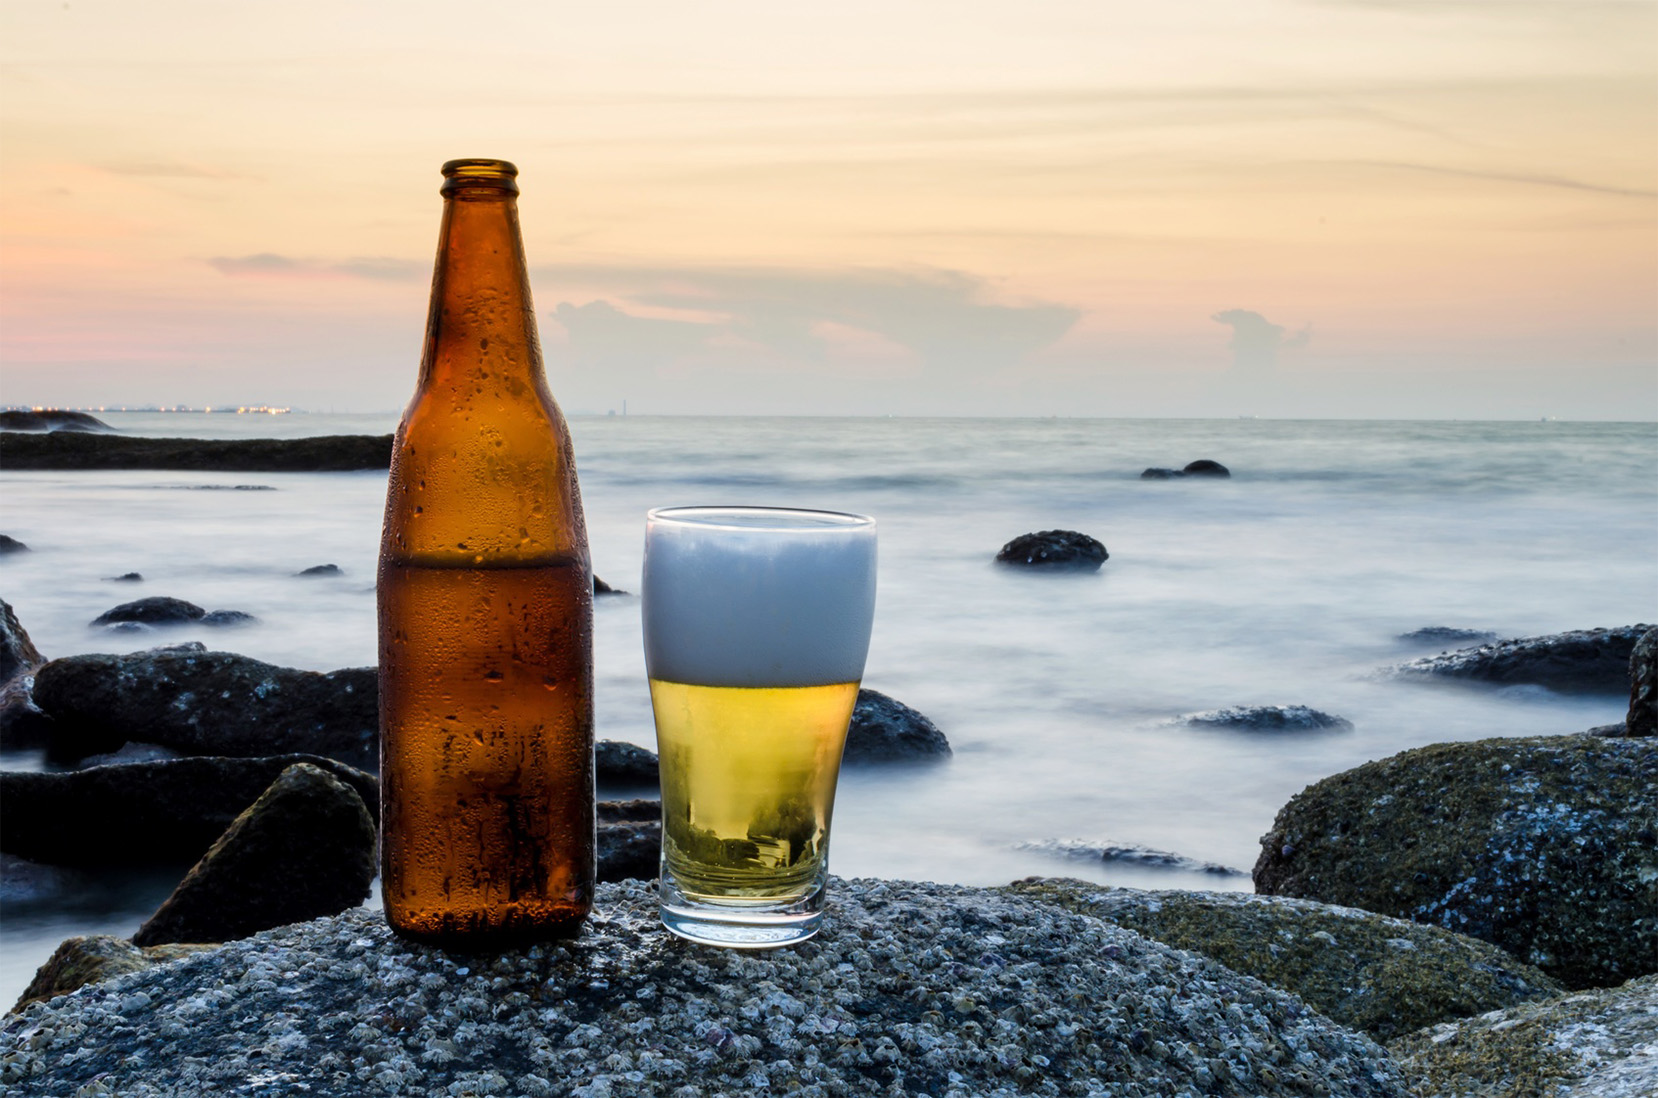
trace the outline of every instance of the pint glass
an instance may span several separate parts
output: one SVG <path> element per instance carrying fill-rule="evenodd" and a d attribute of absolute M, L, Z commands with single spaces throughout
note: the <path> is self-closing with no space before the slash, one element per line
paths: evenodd
<path fill-rule="evenodd" d="M 875 602 L 876 540 L 873 519 L 844 513 L 757 507 L 679 507 L 655 509 L 648 514 L 643 584 L 644 646 L 658 740 L 662 798 L 661 917 L 668 930 L 694 941 L 740 948 L 768 948 L 801 941 L 815 934 L 823 920 L 830 825 L 841 756 L 867 653 Z"/>

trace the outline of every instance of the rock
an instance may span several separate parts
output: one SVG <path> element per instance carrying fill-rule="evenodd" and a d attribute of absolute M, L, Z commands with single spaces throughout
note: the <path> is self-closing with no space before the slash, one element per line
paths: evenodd
<path fill-rule="evenodd" d="M 1183 471 L 1160 467 L 1151 467 L 1144 470 L 1140 475 L 1140 479 L 1159 480 L 1165 480 L 1178 478 L 1184 476 Z"/>
<path fill-rule="evenodd" d="M 1645 632 L 1632 650 L 1629 669 L 1630 681 L 1630 701 L 1625 724 L 1625 735 L 1646 737 L 1658 736 L 1658 628 Z"/>
<path fill-rule="evenodd" d="M 54 660 L 37 671 L 33 699 L 55 722 L 52 756 L 66 761 L 113 750 L 130 739 L 167 746 L 186 754 L 252 757 L 305 751 L 337 759 L 366 771 L 378 770 L 378 684 L 373 667 L 321 673 L 277 667 L 235 653 L 146 651 L 124 655 L 86 654 Z"/>
<path fill-rule="evenodd" d="M 1456 627 L 1432 626 L 1418 629 L 1398 636 L 1397 640 L 1409 644 L 1432 645 L 1460 645 L 1481 644 L 1496 640 L 1496 634 L 1490 631 Z"/>
<path fill-rule="evenodd" d="M 620 589 L 614 588 L 597 576 L 596 574 L 593 578 L 594 595 L 626 595 L 630 593 Z"/>
<path fill-rule="evenodd" d="M 0 853 L 0 900 L 6 908 L 14 912 L 19 907 L 43 904 L 61 904 L 68 894 L 84 890 L 91 883 L 87 875 L 72 869 L 30 861 L 8 853 Z"/>
<path fill-rule="evenodd" d="M 1229 968 L 1295 994 L 1325 1016 L 1385 1042 L 1431 1024 L 1559 995 L 1565 990 L 1556 981 L 1486 942 L 1431 926 L 1317 902 L 1230 892 L 1143 891 L 1062 879 L 1027 879 L 1010 887 L 1018 894 L 1038 897 L 1110 921 L 1177 948 L 1202 954 Z"/>
<path fill-rule="evenodd" d="M 1244 876 L 1245 872 L 1222 864 L 1207 862 L 1174 853 L 1136 845 L 1123 845 L 1074 839 L 1033 841 L 1016 845 L 1016 849 L 1081 861 L 1099 861 L 1129 865 L 1139 868 L 1182 870 L 1224 876 Z"/>
<path fill-rule="evenodd" d="M 33 675 L 18 675 L 0 687 L 0 750 L 12 751 L 38 749 L 50 745 L 53 734 L 53 724 L 50 718 L 34 704 L 32 697 Z"/>
<path fill-rule="evenodd" d="M 0 555 L 5 555 L 23 552 L 29 552 L 29 546 L 9 535 L 0 534 Z"/>
<path fill-rule="evenodd" d="M 1658 740 L 1574 735 L 1441 744 L 1415 749 L 1322 780 L 1299 793 L 1279 813 L 1253 872 L 1257 892 L 1314 899 L 1433 924 L 1492 942 L 1573 988 L 1611 985 L 1658 970 Z"/>
<path fill-rule="evenodd" d="M 606 883 L 634 878 L 648 880 L 656 878 L 659 872 L 661 836 L 661 802 L 648 799 L 599 802 L 597 806 L 598 880 Z"/>
<path fill-rule="evenodd" d="M 358 792 L 325 770 L 305 762 L 289 766 L 229 827 L 132 938 L 138 947 L 183 942 L 221 942 L 239 939 L 270 928 L 336 914 L 363 902 L 378 870 L 376 825 Z"/>
<path fill-rule="evenodd" d="M 1353 723 L 1344 718 L 1299 705 L 1286 706 L 1257 706 L 1235 707 L 1187 714 L 1175 719 L 1177 723 L 1200 727 L 1220 727 L 1256 731 L 1310 731 L 1327 730 L 1350 731 Z"/>
<path fill-rule="evenodd" d="M 1075 531 L 1051 530 L 1021 535 L 1002 547 L 995 559 L 997 563 L 1043 569 L 1088 571 L 1097 570 L 1109 556 L 1103 544 L 1089 536 Z"/>
<path fill-rule="evenodd" d="M 610 740 L 599 740 L 595 746 L 596 779 L 599 784 L 613 786 L 656 786 L 659 780 L 657 755 L 647 749 L 630 743 Z"/>
<path fill-rule="evenodd" d="M 329 563 L 306 568 L 295 574 L 299 577 L 333 577 L 342 576 L 343 572 L 337 564 Z"/>
<path fill-rule="evenodd" d="M 105 432 L 115 430 L 105 422 L 87 413 L 65 410 L 50 409 L 46 410 L 14 410 L 0 411 L 0 430 L 23 432 L 50 432 L 57 431 L 80 432 Z"/>
<path fill-rule="evenodd" d="M 1227 478 L 1231 476 L 1229 469 L 1219 462 L 1206 459 L 1200 459 L 1187 464 L 1181 472 L 1186 476 Z"/>
<path fill-rule="evenodd" d="M 186 601 L 170 597 L 154 596 L 122 604 L 98 616 L 89 625 L 96 626 L 122 622 L 136 622 L 148 624 L 171 624 L 197 621 L 205 617 L 207 613 L 204 608 Z"/>
<path fill-rule="evenodd" d="M 44 663 L 44 659 L 36 648 L 10 605 L 0 599 L 0 684 L 4 684 Z"/>
<path fill-rule="evenodd" d="M 1622 691 L 1627 687 L 1631 655 L 1638 639 L 1653 626 L 1642 624 L 1610 629 L 1601 628 L 1502 641 L 1412 661 L 1394 669 L 1398 674 L 1469 680 L 1500 685 L 1535 684 L 1559 691 Z"/>
<path fill-rule="evenodd" d="M 129 572 L 119 576 L 104 578 L 108 581 L 113 582 L 139 582 L 143 580 L 143 576 L 137 572 Z"/>
<path fill-rule="evenodd" d="M 37 972 L 11 1011 L 16 1014 L 30 1004 L 66 994 L 87 985 L 137 972 L 209 949 L 212 944 L 170 944 L 147 947 L 136 946 L 131 941 L 110 935 L 93 935 L 65 939 Z"/>
<path fill-rule="evenodd" d="M 327 436 L 281 439 L 219 440 L 127 437 L 86 434 L 30 434 L 0 433 L 0 466 L 11 469 L 153 469 L 264 472 L 340 471 L 389 468 L 393 436 Z"/>
<path fill-rule="evenodd" d="M 851 764 L 928 760 L 951 756 L 952 751 L 943 733 L 926 717 L 912 708 L 880 692 L 868 689 L 859 689 L 843 754 L 843 762 Z"/>
<path fill-rule="evenodd" d="M 215 610 L 204 615 L 199 621 L 200 625 L 219 626 L 232 626 L 250 624 L 258 621 L 256 617 L 244 612 L 232 610 Z"/>
<path fill-rule="evenodd" d="M 1407 1085 L 1379 1045 L 1308 1010 L 1300 1000 L 1193 954 L 1177 951 L 1097 918 L 999 891 L 896 882 L 836 880 L 829 921 L 816 940 L 777 952 L 714 951 L 673 938 L 660 927 L 655 888 L 635 881 L 600 886 L 593 919 L 579 937 L 509 952 L 459 957 L 394 938 L 379 914 L 360 910 L 263 934 L 30 1008 L 0 1025 L 0 1085 L 31 1094 L 73 1093 L 93 1083 L 112 1094 L 516 1094 L 1087 1094 L 1398 1095 Z"/>
<path fill-rule="evenodd" d="M 1396 1041 L 1391 1048 L 1421 1094 L 1445 1096 L 1658 1096 L 1658 977 L 1648 976 L 1611 989 L 1590 991 L 1516 1006 L 1457 1022 L 1445 1022 Z"/>
<path fill-rule="evenodd" d="M 0 772 L 0 850 L 37 862 L 88 867 L 146 864 L 187 865 L 198 860 L 239 815 L 290 766 L 302 762 L 320 767 L 354 788 L 375 817 L 378 813 L 378 782 L 373 776 L 318 756 L 286 755 L 243 759 L 207 757 L 112 765 L 71 772 Z"/>

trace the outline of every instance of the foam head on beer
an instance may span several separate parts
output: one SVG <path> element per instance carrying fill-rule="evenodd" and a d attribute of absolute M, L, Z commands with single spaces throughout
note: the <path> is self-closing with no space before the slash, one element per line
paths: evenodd
<path fill-rule="evenodd" d="M 650 512 L 643 582 L 644 633 L 648 674 L 654 680 L 719 687 L 792 687 L 854 682 L 861 678 L 869 641 L 876 589 L 876 540 L 873 519 L 815 510 L 747 508 L 662 508 Z"/>

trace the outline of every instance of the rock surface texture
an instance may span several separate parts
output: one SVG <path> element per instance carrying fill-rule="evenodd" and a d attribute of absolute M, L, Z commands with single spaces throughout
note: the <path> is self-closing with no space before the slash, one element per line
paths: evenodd
<path fill-rule="evenodd" d="M 1658 739 L 1575 735 L 1439 744 L 1405 752 L 1322 780 L 1299 793 L 1278 813 L 1253 873 L 1258 892 L 1321 900 L 1441 926 L 1491 942 L 1574 988 L 1608 986 L 1658 970 Z"/>
<path fill-rule="evenodd" d="M 842 761 L 850 764 L 930 760 L 950 756 L 952 752 L 945 735 L 931 721 L 918 711 L 880 692 L 860 688 L 851 720 Z"/>
<path fill-rule="evenodd" d="M 495 956 L 451 955 L 395 939 L 379 915 L 362 910 L 270 932 L 33 1006 L 0 1025 L 0 1095 L 68 1095 L 89 1085 L 119 1095 L 288 1094 L 419 1094 L 1043 1095 L 1048 1094 L 1397 1095 L 1406 1087 L 1387 1053 L 1367 1038 L 1327 1021 L 1287 994 L 1096 918 L 995 891 L 893 882 L 834 882 L 830 923 L 818 938 L 797 948 L 759 954 L 698 948 L 661 930 L 654 889 L 634 883 L 600 887 L 595 917 L 577 939 Z"/>
<path fill-rule="evenodd" d="M 53 755 L 66 760 L 114 750 L 129 740 L 159 744 L 195 755 L 260 756 L 290 752 L 308 752 L 327 756 L 371 772 L 378 769 L 377 675 L 374 669 L 343 669 L 325 674 L 278 667 L 233 653 L 148 651 L 123 655 L 90 654 L 63 658 L 44 665 L 36 675 L 34 700 L 55 721 Z"/>
<path fill-rule="evenodd" d="M 659 876 L 661 833 L 661 807 L 659 801 L 644 799 L 597 802 L 597 876 L 600 881 L 611 882 L 632 879 L 652 880 Z"/>
<path fill-rule="evenodd" d="M 1646 631 L 1633 649 L 1630 660 L 1630 701 L 1625 724 L 1625 735 L 1645 737 L 1658 736 L 1658 628 Z"/>
<path fill-rule="evenodd" d="M 9 604 L 0 599 L 0 684 L 4 684 L 42 664 L 44 660 Z"/>
<path fill-rule="evenodd" d="M 286 439 L 218 440 L 126 437 L 110 435 L 54 432 L 47 434 L 0 433 L 0 465 L 13 469 L 151 469 L 277 472 L 334 471 L 389 468 L 393 436 L 326 436 Z"/>
<path fill-rule="evenodd" d="M 1654 627 L 1647 623 L 1616 628 L 1573 631 L 1540 637 L 1505 640 L 1408 662 L 1395 668 L 1397 674 L 1458 679 L 1500 685 L 1534 684 L 1560 691 L 1623 691 L 1627 689 L 1631 654 L 1639 638 Z"/>
<path fill-rule="evenodd" d="M 1175 720 L 1180 724 L 1201 727 L 1230 728 L 1265 732 L 1288 731 L 1317 731 L 1321 730 L 1348 731 L 1354 727 L 1347 719 L 1300 705 L 1285 706 L 1256 706 L 1234 707 L 1183 715 Z"/>
<path fill-rule="evenodd" d="M 1460 1022 L 1431 1027 L 1394 1043 L 1392 1048 L 1421 1094 L 1444 1096 L 1658 1096 L 1658 977 L 1645 977 L 1611 989 L 1589 991 L 1494 1012 Z"/>
<path fill-rule="evenodd" d="M 221 942 L 242 938 L 270 928 L 339 913 L 365 900 L 377 870 L 375 822 L 356 791 L 321 768 L 302 763 L 290 766 L 229 827 L 132 938 L 138 947 L 185 942 Z"/>
<path fill-rule="evenodd" d="M 215 944 L 169 944 L 140 948 L 129 940 L 110 935 L 75 936 L 63 941 L 38 971 L 11 1010 L 15 1013 L 30 1004 L 66 994 L 84 986 L 147 969 L 162 963 L 184 957 Z"/>
<path fill-rule="evenodd" d="M 1036 879 L 1014 884 L 1012 890 L 1103 918 L 1180 949 L 1191 950 L 1274 987 L 1293 992 L 1323 1015 L 1386 1042 L 1428 1025 L 1562 994 L 1561 984 L 1488 943 L 1434 927 L 1318 902 L 1231 892 L 1142 891 L 1060 879 Z"/>
<path fill-rule="evenodd" d="M 1096 571 L 1108 558 L 1109 554 L 1102 543 L 1088 535 L 1069 530 L 1050 530 L 1021 535 L 1004 545 L 994 558 L 998 564 L 1059 571 Z"/>

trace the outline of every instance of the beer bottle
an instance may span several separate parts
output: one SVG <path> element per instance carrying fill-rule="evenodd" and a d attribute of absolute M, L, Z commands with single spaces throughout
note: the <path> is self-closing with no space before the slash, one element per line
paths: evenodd
<path fill-rule="evenodd" d="M 476 948 L 574 934 L 590 909 L 596 869 L 592 700 L 592 578 L 571 443 L 565 422 L 546 386 L 516 209 L 516 167 L 506 161 L 464 158 L 442 166 L 444 207 L 418 386 L 396 432 L 378 572 L 383 896 L 388 922 L 398 932 L 446 946 Z"/>

